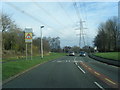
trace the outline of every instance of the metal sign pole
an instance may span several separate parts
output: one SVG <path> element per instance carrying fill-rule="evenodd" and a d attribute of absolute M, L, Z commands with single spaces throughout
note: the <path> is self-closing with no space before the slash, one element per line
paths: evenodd
<path fill-rule="evenodd" d="M 32 59 L 32 42 L 31 44 L 31 61 Z"/>
<path fill-rule="evenodd" d="M 26 61 L 27 59 L 27 42 L 26 44 Z"/>

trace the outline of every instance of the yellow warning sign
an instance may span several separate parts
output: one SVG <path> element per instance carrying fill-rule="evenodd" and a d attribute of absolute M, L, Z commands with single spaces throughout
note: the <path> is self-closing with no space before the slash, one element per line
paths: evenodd
<path fill-rule="evenodd" d="M 30 31 L 29 33 L 25 33 L 25 41 L 28 42 L 32 42 L 32 33 Z"/>
<path fill-rule="evenodd" d="M 32 39 L 32 33 L 25 33 L 25 39 Z"/>
<path fill-rule="evenodd" d="M 32 41 L 32 36 L 33 32 L 32 34 L 32 28 L 25 28 L 25 42 L 27 43 L 31 43 Z"/>

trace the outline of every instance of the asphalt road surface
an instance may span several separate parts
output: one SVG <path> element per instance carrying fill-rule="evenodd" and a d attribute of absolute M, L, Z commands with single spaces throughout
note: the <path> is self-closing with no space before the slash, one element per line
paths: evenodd
<path fill-rule="evenodd" d="M 106 88 L 118 88 L 120 82 L 117 81 L 119 81 L 118 77 L 119 71 L 118 73 L 119 68 L 114 66 L 99 62 L 88 57 L 72 56 L 64 56 L 64 57 L 48 62 L 37 67 L 25 73 L 14 79 L 3 85 L 3 88 L 99 88 L 103 90 Z"/>

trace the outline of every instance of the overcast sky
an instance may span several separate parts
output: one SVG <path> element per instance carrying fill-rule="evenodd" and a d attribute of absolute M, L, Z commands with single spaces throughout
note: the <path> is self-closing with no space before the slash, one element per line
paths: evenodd
<path fill-rule="evenodd" d="M 73 3 L 74 2 L 36 2 L 38 3 L 32 2 L 11 2 L 5 3 L 7 2 L 2 2 L 2 9 L 3 13 L 5 13 L 11 16 L 12 20 L 16 21 L 15 22 L 18 26 L 19 27 L 23 29 L 26 27 L 30 27 L 33 28 L 33 31 L 35 35 L 35 37 L 40 37 L 40 26 L 44 24 L 45 28 L 43 28 L 43 36 L 48 37 L 55 37 L 59 36 L 61 41 L 61 47 L 68 46 L 72 46 L 79 45 L 78 40 L 79 42 L 79 37 L 75 34 L 79 34 L 79 30 L 74 30 L 78 28 L 79 28 L 78 25 L 79 20 L 76 13 Z M 79 8 L 80 13 L 79 13 L 82 20 L 82 21 L 86 21 L 83 23 L 83 27 L 89 29 L 85 29 L 84 28 L 86 45 L 92 45 L 93 43 L 94 38 L 97 34 L 97 29 L 98 25 L 102 22 L 104 22 L 108 19 L 114 16 L 118 16 L 118 3 L 116 2 L 76 2 L 77 4 L 78 10 Z M 21 10 L 25 12 L 23 12 L 19 11 Z M 31 16 L 33 17 L 30 17 Z"/>

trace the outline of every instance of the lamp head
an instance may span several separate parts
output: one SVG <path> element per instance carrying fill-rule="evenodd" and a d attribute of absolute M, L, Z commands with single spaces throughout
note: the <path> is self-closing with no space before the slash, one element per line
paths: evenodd
<path fill-rule="evenodd" d="M 41 26 L 41 28 L 44 28 L 44 26 Z"/>

